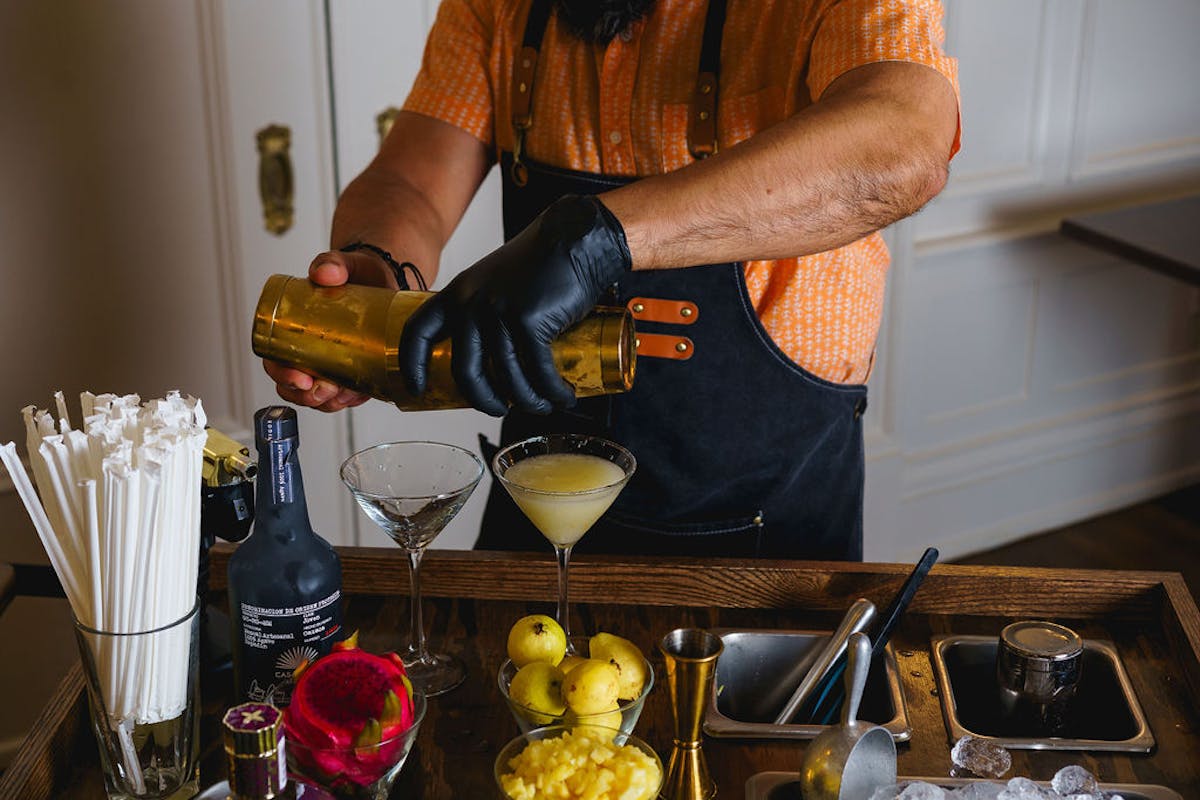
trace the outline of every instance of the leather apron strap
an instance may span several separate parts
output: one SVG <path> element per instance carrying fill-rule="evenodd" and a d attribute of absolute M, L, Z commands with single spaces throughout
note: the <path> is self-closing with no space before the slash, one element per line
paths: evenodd
<path fill-rule="evenodd" d="M 689 151 L 694 158 L 702 159 L 718 152 L 717 112 L 719 91 L 720 57 L 726 9 L 726 0 L 709 0 L 706 12 L 699 67 L 690 108 L 687 134 Z M 528 183 L 528 170 L 524 160 L 525 137 L 533 122 L 533 97 L 539 53 L 552 6 L 552 0 L 532 0 L 524 29 L 522 45 L 515 62 L 512 81 L 512 106 L 511 121 L 514 131 L 514 146 L 510 176 L 515 186 L 522 187 Z"/>

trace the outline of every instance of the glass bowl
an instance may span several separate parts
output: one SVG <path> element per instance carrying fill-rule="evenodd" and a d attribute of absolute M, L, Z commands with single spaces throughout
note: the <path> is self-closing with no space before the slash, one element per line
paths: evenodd
<path fill-rule="evenodd" d="M 413 723 L 404 733 L 374 745 L 359 747 L 333 748 L 315 748 L 306 746 L 289 736 L 286 741 L 286 754 L 289 778 L 303 784 L 320 790 L 330 797 L 357 800 L 387 800 L 415 740 L 427 709 L 426 698 L 418 692 L 413 695 Z M 321 798 L 321 793 L 312 793 Z"/>
<path fill-rule="evenodd" d="M 623 794 L 614 791 L 613 796 L 628 797 L 632 800 L 651 800 L 658 797 L 664 781 L 663 764 L 656 752 L 644 741 L 633 735 L 623 733 L 612 728 L 588 725 L 556 725 L 536 729 L 522 734 L 509 742 L 498 753 L 494 766 L 494 778 L 502 796 L 512 798 L 532 795 L 509 790 L 509 784 L 515 781 L 513 761 L 530 746 L 544 746 L 540 743 L 571 736 L 586 735 L 593 739 L 598 738 L 611 746 L 611 756 L 618 756 L 628 748 L 633 748 L 649 759 L 657 773 L 657 778 L 651 775 L 640 791 Z M 603 758 L 603 750 L 593 742 L 586 746 L 587 758 L 576 758 L 576 763 L 587 764 L 591 770 L 627 774 L 627 769 L 612 769 L 612 760 Z M 577 774 L 574 779 L 575 792 L 560 795 L 566 798 L 581 796 L 580 791 L 595 788 L 604 778 L 595 772 L 585 777 Z M 542 782 L 537 791 L 559 788 L 564 789 L 572 785 L 572 779 L 560 765 L 555 771 L 560 777 L 557 781 L 547 784 L 545 771 L 540 774 Z M 530 788 L 531 775 L 526 775 L 525 786 Z"/>
<path fill-rule="evenodd" d="M 641 693 L 633 700 L 619 700 L 620 724 L 616 725 L 612 712 L 587 715 L 578 715 L 571 713 L 556 715 L 530 708 L 514 700 L 509 693 L 509 686 L 518 669 L 510 659 L 505 659 L 498 672 L 497 681 L 500 690 L 521 732 L 527 733 L 538 728 L 554 725 L 578 724 L 617 728 L 624 734 L 632 733 L 644 707 L 645 700 L 654 685 L 654 672 L 651 663 L 643 658 L 646 677 Z M 576 653 L 586 653 L 588 639 L 581 637 L 571 637 Z"/>

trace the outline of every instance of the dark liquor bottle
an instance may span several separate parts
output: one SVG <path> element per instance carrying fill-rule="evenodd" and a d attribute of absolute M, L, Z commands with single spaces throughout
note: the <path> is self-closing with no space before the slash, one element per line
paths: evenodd
<path fill-rule="evenodd" d="M 255 414 L 255 435 L 259 458 L 253 531 L 231 556 L 228 567 L 228 586 L 233 637 L 233 665 L 237 701 L 270 702 L 282 708 L 290 699 L 295 667 L 328 653 L 342 630 L 340 560 L 330 544 L 313 532 L 308 514 L 298 454 L 298 422 L 294 408 L 270 405 Z"/>

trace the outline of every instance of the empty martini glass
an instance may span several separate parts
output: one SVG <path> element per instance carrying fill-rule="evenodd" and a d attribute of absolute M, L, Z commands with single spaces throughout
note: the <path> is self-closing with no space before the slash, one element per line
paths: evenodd
<path fill-rule="evenodd" d="M 493 472 L 522 511 L 554 547 L 558 566 L 558 596 L 557 619 L 566 634 L 569 648 L 571 640 L 568 606 L 568 586 L 569 564 L 572 548 L 610 506 L 635 471 L 637 461 L 628 450 L 604 438 L 574 434 L 554 434 L 533 437 L 511 445 L 500 451 L 493 459 Z"/>
<path fill-rule="evenodd" d="M 461 660 L 450 655 L 430 653 L 427 647 L 421 612 L 420 565 L 424 551 L 467 501 L 483 474 L 483 463 L 473 453 L 456 446 L 433 442 L 411 441 L 381 444 L 356 453 L 344 462 L 340 469 L 340 477 L 365 513 L 391 538 L 405 550 L 409 558 L 411 597 L 411 631 L 409 644 L 402 657 L 408 676 L 416 689 L 428 696 L 441 694 L 459 685 L 465 678 L 465 667 Z"/>

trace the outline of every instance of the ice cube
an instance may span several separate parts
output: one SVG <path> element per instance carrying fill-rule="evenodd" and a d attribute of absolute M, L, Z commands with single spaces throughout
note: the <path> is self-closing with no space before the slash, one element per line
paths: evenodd
<path fill-rule="evenodd" d="M 1051 780 L 1052 787 L 1060 794 L 1065 796 L 1078 795 L 1085 797 L 1095 797 L 1099 791 L 1098 783 L 1094 776 L 1082 766 L 1076 765 L 1069 765 L 1058 771 Z"/>
<path fill-rule="evenodd" d="M 973 782 L 957 789 L 948 795 L 949 800 L 998 800 L 999 795 L 1004 789 L 1005 785 L 989 782 Z"/>
<path fill-rule="evenodd" d="M 959 739 L 954 745 L 951 752 L 951 759 L 955 766 L 969 771 L 978 777 L 987 778 L 999 778 L 1008 772 L 1012 765 L 1011 757 L 1007 750 L 987 740 L 967 735 Z"/>
<path fill-rule="evenodd" d="M 895 800 L 943 800 L 946 796 L 945 790 L 938 786 L 920 781 L 915 781 L 906 785 Z"/>
<path fill-rule="evenodd" d="M 870 800 L 895 800 L 902 787 L 897 784 L 877 787 L 870 797 Z"/>
<path fill-rule="evenodd" d="M 1015 777 L 1009 781 L 1004 790 L 998 795 L 997 800 L 1060 800 L 1058 793 L 1052 790 L 1044 788 L 1028 778 L 1022 777 Z"/>

